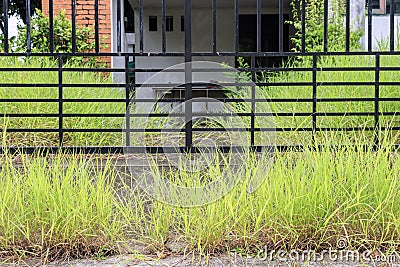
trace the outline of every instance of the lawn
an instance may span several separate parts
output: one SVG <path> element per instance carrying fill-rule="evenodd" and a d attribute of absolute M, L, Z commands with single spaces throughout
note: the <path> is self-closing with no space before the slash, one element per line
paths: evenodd
<path fill-rule="evenodd" d="M 124 122 L 125 102 L 67 102 L 72 99 L 99 99 L 99 101 L 107 99 L 125 100 L 125 88 L 101 86 L 105 84 L 112 84 L 112 76 L 99 72 L 64 71 L 62 79 L 64 84 L 71 84 L 62 89 L 63 102 L 63 113 L 71 115 L 63 118 L 63 128 L 73 130 L 86 128 L 105 129 L 115 129 L 117 132 L 64 132 L 64 145 L 97 145 L 102 146 L 122 144 L 121 132 Z M 15 57 L 5 57 L 0 60 L 0 68 L 11 68 L 1 73 L 0 84 L 17 84 L 19 87 L 0 87 L 0 98 L 9 99 L 47 99 L 54 102 L 2 102 L 0 110 L 6 117 L 0 123 L 2 128 L 13 129 L 33 129 L 37 128 L 48 129 L 57 129 L 59 122 L 58 118 L 59 106 L 57 99 L 59 95 L 57 63 L 49 58 L 33 58 L 25 62 Z M 284 83 L 312 82 L 312 71 L 300 69 L 312 67 L 309 58 L 302 62 L 294 64 L 286 64 L 292 71 L 275 72 L 258 79 L 258 82 L 280 84 L 275 86 L 259 86 L 256 91 L 256 98 L 265 99 L 293 99 L 293 102 L 260 102 L 256 104 L 255 112 L 289 113 L 285 115 L 274 116 L 273 121 L 277 128 L 312 128 L 312 102 L 296 102 L 295 99 L 312 99 L 313 86 L 284 85 Z M 375 82 L 375 70 L 368 69 L 360 71 L 350 69 L 356 67 L 371 68 L 375 67 L 375 56 L 369 56 L 322 56 L 317 63 L 317 99 L 375 98 L 375 85 L 325 85 L 329 82 Z M 317 127 L 326 128 L 349 127 L 374 127 L 374 116 L 350 115 L 352 116 L 317 116 Z M 11 146 L 20 145 L 58 145 L 58 133 L 32 132 L 30 133 L 7 133 L 7 144 Z M 321 114 L 336 112 L 374 112 L 374 101 L 336 101 L 334 102 L 318 102 L 316 111 Z M 280 131 L 276 133 L 276 144 L 310 144 L 312 133 L 299 131 Z M 392 112 L 396 115 L 380 116 L 380 127 L 398 126 L 399 119 L 396 113 L 399 109 L 399 103 L 394 101 L 379 101 L 379 112 Z M 400 74 L 396 69 L 380 70 L 379 82 L 399 82 Z M 379 94 L 380 98 L 399 98 L 399 93 L 394 85 L 380 85 Z M 380 66 L 384 68 L 395 67 L 399 59 L 398 55 L 389 55 L 380 57 Z M 262 127 L 263 118 L 259 117 L 256 121 L 255 127 Z M 52 117 L 40 116 L 29 117 L 30 114 L 44 114 L 52 114 Z M 357 139 L 357 134 L 348 132 L 349 140 Z M 250 117 L 243 117 L 244 124 L 250 126 Z M 16 114 L 24 114 L 29 115 L 21 118 L 11 117 Z M 30 67 L 40 68 L 40 71 L 30 71 Z M 93 114 L 87 117 L 79 117 L 79 114 Z M 26 68 L 26 70 L 13 71 L 13 68 Z M 242 111 L 232 104 L 232 110 Z M 291 113 L 304 113 L 299 116 L 292 116 Z M 94 87 L 85 87 L 86 84 L 94 84 Z M 106 116 L 95 116 L 102 113 L 109 114 Z M 66 65 L 66 69 L 78 66 Z M 327 134 L 319 132 L 317 137 Z M 24 88 L 24 84 L 34 86 Z M 250 104 L 244 109 L 249 111 Z M 334 68 L 346 68 L 341 71 Z M 45 86 L 52 83 L 53 87 Z"/>
<path fill-rule="evenodd" d="M 17 57 L 3 57 L 0 61 L 0 68 L 10 68 L 0 74 L 0 84 L 13 84 L 19 87 L 0 87 L 0 99 L 28 99 L 33 100 L 38 99 L 53 100 L 53 102 L 32 101 L 28 102 L 1 102 L 0 111 L 5 117 L 10 114 L 24 114 L 29 116 L 19 118 L 12 117 L 0 120 L 1 128 L 14 129 L 58 129 L 59 122 L 58 117 L 59 109 L 58 68 L 57 61 L 43 57 L 34 57 L 25 61 Z M 97 100 L 110 99 L 125 100 L 125 88 L 105 87 L 101 85 L 112 83 L 111 76 L 100 72 L 89 72 L 63 71 L 62 78 L 62 83 L 73 85 L 62 89 L 63 105 L 63 113 L 73 115 L 63 118 L 63 129 L 78 129 L 89 128 L 104 129 L 111 128 L 116 129 L 117 133 L 91 132 L 65 132 L 63 141 L 65 145 L 87 146 L 102 145 L 122 145 L 121 137 L 123 118 L 116 117 L 95 116 L 102 113 L 123 115 L 125 111 L 125 103 L 121 102 L 67 102 L 72 99 L 78 100 L 93 99 Z M 7 138 L 7 144 L 11 146 L 31 146 L 58 145 L 58 132 L 48 133 L 43 131 L 32 133 L 8 133 Z M 54 117 L 39 116 L 30 117 L 29 114 L 50 114 Z M 75 66 L 67 63 L 63 68 L 78 68 L 83 66 Z M 79 114 L 94 114 L 94 117 L 80 117 Z M 89 84 L 95 87 L 84 87 Z M 29 68 L 37 68 L 34 72 Z M 29 87 L 23 85 L 34 85 Z"/>

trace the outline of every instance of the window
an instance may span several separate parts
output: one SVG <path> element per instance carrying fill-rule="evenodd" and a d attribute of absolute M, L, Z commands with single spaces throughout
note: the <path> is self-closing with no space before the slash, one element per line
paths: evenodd
<path fill-rule="evenodd" d="M 168 32 L 172 32 L 173 30 L 173 17 L 171 16 L 166 16 L 166 31 Z"/>
<path fill-rule="evenodd" d="M 134 20 L 135 22 L 134 15 L 134 11 L 132 7 L 129 2 L 130 1 L 124 1 L 124 13 L 125 31 L 127 33 L 134 33 L 135 31 L 135 27 Z"/>
<path fill-rule="evenodd" d="M 391 6 L 391 0 L 370 0 L 371 2 L 372 14 L 390 14 Z M 394 13 L 396 14 L 400 14 L 400 0 L 394 0 Z M 368 5 L 369 0 L 366 0 L 366 5 Z"/>
<path fill-rule="evenodd" d="M 386 0 L 370 0 L 372 12 L 372 14 L 385 14 L 385 4 Z M 369 0 L 366 0 L 366 7 L 368 4 Z"/>
<path fill-rule="evenodd" d="M 395 14 L 399 14 L 400 12 L 400 0 L 394 0 L 394 12 Z M 390 4 L 391 1 L 390 0 L 386 0 L 386 14 L 390 14 L 391 7 Z"/>
<path fill-rule="evenodd" d="M 181 28 L 182 33 L 184 30 L 184 16 L 181 16 L 181 26 L 180 24 Z"/>
<path fill-rule="evenodd" d="M 157 16 L 149 16 L 149 31 L 157 31 Z"/>

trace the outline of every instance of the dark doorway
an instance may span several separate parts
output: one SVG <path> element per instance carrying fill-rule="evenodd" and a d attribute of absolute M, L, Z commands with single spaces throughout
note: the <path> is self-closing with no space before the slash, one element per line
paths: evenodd
<path fill-rule="evenodd" d="M 261 29 L 262 32 L 261 37 L 261 52 L 279 52 L 279 14 L 262 14 L 261 19 L 262 24 Z M 257 16 L 253 13 L 248 15 L 239 15 L 239 50 L 242 52 L 257 52 Z M 280 66 L 285 58 L 283 57 L 258 57 L 255 65 L 265 67 Z M 285 23 L 283 29 L 283 51 L 289 51 L 289 25 Z M 287 21 L 290 17 L 286 14 L 284 14 L 283 20 Z M 246 57 L 245 61 L 250 64 L 250 59 Z"/>

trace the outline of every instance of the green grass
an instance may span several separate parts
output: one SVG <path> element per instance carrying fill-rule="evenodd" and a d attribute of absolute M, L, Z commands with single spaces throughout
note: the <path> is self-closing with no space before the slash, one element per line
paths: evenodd
<path fill-rule="evenodd" d="M 121 180 L 116 169 L 112 169 L 112 158 L 102 162 L 93 158 L 88 161 L 84 156 L 49 155 L 21 156 L 20 167 L 14 165 L 10 157 L 3 156 L 0 178 L 0 257 L 20 257 L 39 256 L 44 260 L 63 257 L 101 257 L 112 253 L 135 252 L 128 244 L 134 241 L 146 246 L 145 253 L 152 253 L 169 250 L 172 243 L 178 243 L 178 252 L 193 251 L 199 254 L 232 251 L 241 251 L 253 255 L 266 245 L 271 249 L 314 248 L 318 250 L 335 246 L 338 238 L 346 238 L 351 249 L 376 249 L 394 251 L 400 249 L 400 161 L 399 152 L 389 152 L 399 136 L 394 132 L 381 132 L 382 149 L 361 151 L 361 145 L 373 142 L 371 132 L 345 133 L 320 133 L 317 138 L 318 143 L 329 144 L 342 143 L 347 145 L 329 150 L 277 153 L 264 182 L 254 194 L 247 194 L 248 179 L 258 166 L 251 161 L 238 175 L 241 183 L 222 199 L 201 207 L 189 208 L 168 205 L 149 198 L 128 179 Z M 21 88 L 0 88 L 0 98 L 58 98 L 58 88 L 27 88 L 23 84 L 58 83 L 57 71 L 7 71 L 0 76 L 0 84 L 19 83 Z M 374 71 L 331 71 L 318 73 L 318 98 L 374 97 L 374 86 L 323 86 L 324 81 L 375 81 Z M 64 87 L 63 98 L 124 98 L 124 92 L 110 88 L 85 88 L 86 83 L 111 84 L 111 77 L 85 72 L 65 72 L 63 78 L 64 83 L 83 84 L 77 88 Z M 121 133 L 96 133 L 65 133 L 65 145 L 121 145 Z M 201 185 L 206 181 L 221 180 L 221 172 L 217 166 L 210 165 L 205 179 L 197 173 L 164 170 L 163 177 L 182 185 Z M 46 133 L 24 134 L 8 133 L 2 137 L 7 145 L 57 145 L 57 134 Z M 124 103 L 64 103 L 64 113 L 124 113 Z M 278 98 L 311 98 L 312 88 L 296 86 L 268 86 L 257 92 L 263 97 Z M 58 103 L 1 103 L 3 114 L 32 113 L 58 113 Z M 122 118 L 69 118 L 64 120 L 64 128 L 120 128 L 122 123 Z M 375 66 L 373 57 L 326 57 L 319 61 L 318 68 L 336 67 Z M 317 122 L 319 127 L 361 127 L 373 125 L 373 117 L 348 117 L 326 118 L 319 117 Z M 3 128 L 58 128 L 58 118 L 3 119 Z M 342 111 L 373 111 L 373 103 L 340 103 L 331 104 L 318 103 L 317 110 L 321 112 Z M 284 82 L 312 81 L 311 72 L 294 71 L 275 74 L 269 81 Z M 310 144 L 311 136 L 308 132 L 277 133 L 279 144 L 299 143 Z M 274 117 L 277 127 L 311 127 L 311 117 Z M 276 103 L 270 105 L 273 112 L 312 112 L 310 103 Z M 23 65 L 16 57 L 13 61 L 0 60 L 1 67 L 56 67 L 55 62 L 33 60 Z M 380 97 L 399 97 L 396 86 L 380 86 Z M 381 81 L 399 81 L 400 75 L 394 71 L 383 71 L 380 77 Z M 381 66 L 398 66 L 398 56 L 381 56 Z M 382 102 L 379 110 L 398 112 L 399 106 L 394 102 Z M 381 125 L 399 125 L 396 117 L 381 118 Z M 310 66 L 306 61 L 297 66 Z M 105 169 L 95 171 L 101 165 Z M 261 110 L 269 110 L 265 105 Z"/>
<path fill-rule="evenodd" d="M 317 98 L 373 98 L 375 94 L 375 87 L 362 85 L 326 86 L 325 82 L 375 82 L 375 74 L 374 70 L 362 71 L 329 71 L 323 70 L 330 67 L 375 67 L 375 60 L 374 56 L 320 56 L 317 65 L 318 70 L 317 77 Z M 58 99 L 58 87 L 23 87 L 24 84 L 44 84 L 49 83 L 57 85 L 58 81 L 58 71 L 49 71 L 45 69 L 57 67 L 57 63 L 48 58 L 32 58 L 24 63 L 16 57 L 6 57 L 0 60 L 0 67 L 9 67 L 11 71 L 3 71 L 0 76 L 0 83 L 10 83 L 22 85 L 16 88 L 6 87 L 0 88 L 0 98 Z M 112 83 L 111 76 L 89 72 L 65 71 L 63 75 L 63 84 L 78 84 L 78 87 L 63 87 L 63 99 L 82 99 L 94 98 L 103 99 L 107 98 L 120 99 L 125 99 L 124 91 L 117 88 L 102 87 L 102 84 Z M 63 112 L 67 114 L 125 114 L 125 103 L 65 102 L 63 106 Z M 121 133 L 105 133 L 97 131 L 92 133 L 64 133 L 64 145 L 122 145 Z M 124 119 L 116 117 L 67 117 L 62 120 L 64 129 L 96 128 L 100 129 L 107 128 L 118 129 L 122 128 Z M 299 99 L 303 98 L 312 99 L 312 86 L 265 86 L 256 90 L 256 98 L 288 98 Z M 58 103 L 27 102 L 7 102 L 0 105 L 0 112 L 7 117 L 7 114 L 44 113 L 58 114 L 59 108 Z M 339 127 L 374 127 L 374 116 L 318 116 L 317 121 L 317 126 L 330 128 Z M 8 145 L 58 145 L 58 133 L 41 133 L 8 133 L 7 140 Z M 334 102 L 324 103 L 318 102 L 317 107 L 317 112 L 374 112 L 374 102 Z M 10 118 L 8 128 L 35 128 L 58 129 L 58 117 L 25 117 L 23 118 Z M 286 112 L 291 113 L 312 112 L 312 103 L 298 103 L 273 102 L 268 105 L 261 103 L 256 103 L 256 112 Z M 284 71 L 265 76 L 259 80 L 264 82 L 268 76 L 268 82 L 312 82 L 312 71 Z M 274 116 L 273 120 L 276 127 L 295 128 L 312 127 L 312 116 Z M 309 144 L 311 139 L 311 132 L 277 132 L 277 144 Z M 395 82 L 400 80 L 400 75 L 398 71 L 380 71 L 380 82 Z M 379 112 L 397 112 L 400 107 L 398 102 L 382 101 L 379 104 Z M 398 64 L 399 56 L 393 55 L 381 56 L 380 63 L 381 67 L 392 67 Z M 400 97 L 396 86 L 382 86 L 380 88 L 380 97 Z M 399 126 L 399 117 L 395 116 L 380 116 L 380 126 Z M 12 67 L 41 67 L 42 71 L 12 71 Z M 311 67 L 310 59 L 301 62 L 288 64 L 288 67 Z M 250 108 L 232 104 L 233 110 L 246 112 Z M 266 118 L 256 118 L 256 127 L 262 127 Z M 349 132 L 349 140 L 357 139 L 359 135 Z M 250 117 L 243 117 L 244 124 L 250 125 Z M 96 88 L 85 87 L 86 84 L 99 84 Z M 160 123 L 163 119 L 154 119 Z M 133 119 L 133 126 L 138 123 Z M 371 132 L 369 140 L 373 140 Z M 65 67 L 75 67 L 69 65 Z"/>
<path fill-rule="evenodd" d="M 115 200 L 114 189 L 110 184 L 114 183 L 116 173 L 110 170 L 110 162 L 103 165 L 98 161 L 88 161 L 82 156 L 64 156 L 60 154 L 49 157 L 37 155 L 33 156 L 19 155 L 22 157 L 19 166 L 14 165 L 11 157 L 3 156 L 2 161 L 2 168 L 0 172 L 0 197 L 1 201 L 0 214 L 0 249 L 2 253 L 1 257 L 5 258 L 41 256 L 43 260 L 67 257 L 83 257 L 111 253 L 117 250 L 116 238 L 122 233 L 123 225 L 115 213 L 118 204 Z M 101 165 L 102 169 L 93 176 L 93 171 Z"/>
<path fill-rule="evenodd" d="M 153 201 L 149 212 L 141 217 L 137 224 L 141 224 L 146 242 L 154 245 L 155 249 L 167 249 L 169 243 L 178 242 L 184 248 L 202 253 L 210 253 L 232 251 L 244 251 L 250 254 L 256 253 L 266 245 L 270 249 L 302 249 L 313 248 L 317 250 L 335 248 L 337 240 L 344 238 L 349 242 L 349 249 L 379 249 L 383 251 L 390 251 L 398 249 L 400 244 L 399 234 L 400 162 L 399 154 L 390 152 L 390 145 L 385 142 L 385 148 L 374 153 L 371 147 L 364 152 L 360 145 L 357 152 L 352 145 L 330 150 L 277 153 L 273 164 L 260 188 L 254 194 L 248 194 L 246 189 L 250 175 L 259 166 L 250 162 L 239 175 L 241 183 L 229 194 L 220 200 L 202 207 L 188 208 L 179 208 Z M 171 173 L 164 173 L 163 177 L 180 177 L 176 184 L 199 186 L 197 176 L 181 171 L 171 171 Z M 217 167 L 210 166 L 206 172 L 212 179 L 221 179 Z M 331 142 L 329 136 L 325 142 Z"/>
<path fill-rule="evenodd" d="M 40 98 L 57 100 L 59 95 L 58 86 L 58 72 L 49 70 L 51 68 L 57 68 L 57 62 L 49 58 L 32 57 L 25 62 L 17 57 L 5 57 L 0 60 L 0 67 L 11 68 L 0 73 L 0 84 L 18 84 L 20 87 L 0 87 L 0 98 L 25 99 L 36 99 Z M 112 83 L 111 76 L 93 72 L 63 71 L 62 80 L 64 84 L 76 84 L 78 87 L 63 87 L 63 100 L 74 99 L 125 99 L 124 91 L 117 88 L 102 87 L 102 84 Z M 97 114 L 101 113 L 112 114 L 125 114 L 125 103 L 75 102 L 64 102 L 63 107 L 63 114 Z M 9 114 L 59 114 L 59 102 L 3 102 L 0 106 L 0 111 L 5 117 Z M 64 145 L 121 145 L 121 133 L 104 133 L 100 132 L 86 133 L 76 133 L 66 132 L 64 136 Z M 112 128 L 117 129 L 122 129 L 123 118 L 113 117 L 91 117 L 87 118 L 73 117 L 64 117 L 63 122 L 63 129 L 70 129 L 95 128 L 100 129 Z M 58 133 L 52 133 L 40 132 L 38 133 L 9 133 L 6 140 L 9 145 L 32 145 L 37 146 L 58 144 Z M 4 124 L 8 122 L 8 129 L 35 129 L 39 128 L 46 129 L 58 129 L 58 117 L 23 117 L 21 118 L 12 118 L 8 121 L 2 120 L 0 127 L 4 129 Z M 41 71 L 28 71 L 31 67 L 41 68 Z M 85 87 L 86 84 L 98 84 L 95 88 Z M 24 71 L 13 71 L 13 68 L 28 68 Z M 34 84 L 38 87 L 24 87 L 24 84 Z M 55 87 L 39 86 L 42 84 L 53 84 Z M 68 64 L 63 67 L 83 67 Z"/>
<path fill-rule="evenodd" d="M 371 56 L 321 56 L 317 63 L 317 98 L 321 99 L 332 98 L 338 99 L 345 98 L 375 98 L 375 86 L 357 85 L 329 86 L 324 83 L 329 82 L 375 82 L 375 70 L 354 71 L 345 69 L 353 67 L 375 67 L 375 57 Z M 268 86 L 259 90 L 258 98 L 277 98 L 312 99 L 313 86 Z M 317 116 L 317 127 L 333 128 L 340 127 L 374 127 L 374 116 Z M 339 102 L 318 102 L 316 111 L 321 113 L 334 112 L 374 112 L 374 102 L 368 101 L 349 102 L 341 101 Z M 273 74 L 269 76 L 269 82 L 312 82 L 312 71 L 287 71 Z M 276 127 L 284 127 L 295 128 L 312 127 L 312 116 L 286 116 L 273 117 Z M 279 102 L 270 104 L 270 111 L 275 112 L 286 112 L 293 113 L 312 112 L 312 103 L 289 103 Z M 277 133 L 277 143 L 282 144 L 310 143 L 312 133 L 298 132 L 283 132 Z M 400 94 L 395 86 L 380 85 L 379 96 L 383 98 L 398 98 Z M 396 82 L 400 81 L 400 75 L 398 71 L 380 71 L 380 82 Z M 398 112 L 400 108 L 399 102 L 381 101 L 379 105 L 379 112 Z M 398 126 L 400 122 L 398 115 L 393 116 L 380 116 L 379 122 L 382 127 Z M 380 67 L 393 67 L 398 66 L 399 56 L 381 56 Z M 309 57 L 302 62 L 288 65 L 295 68 L 312 67 Z M 358 134 L 349 133 L 349 140 L 358 138 Z M 323 69 L 330 68 L 340 68 L 346 68 L 339 71 L 329 71 Z M 371 132 L 369 140 L 374 140 Z"/>
<path fill-rule="evenodd" d="M 162 203 L 148 197 L 127 179 L 121 180 L 110 159 L 102 163 L 94 158 L 88 161 L 81 156 L 23 156 L 19 167 L 15 167 L 10 158 L 3 158 L 0 174 L 0 247 L 3 257 L 21 257 L 40 256 L 43 260 L 64 257 L 99 257 L 113 253 L 136 252 L 129 244 L 136 243 L 145 245 L 144 253 L 168 251 L 171 244 L 179 244 L 175 252 L 216 253 L 231 251 L 239 251 L 253 255 L 266 245 L 271 249 L 300 249 L 313 248 L 317 250 L 335 247 L 338 238 L 346 238 L 351 249 L 379 249 L 383 251 L 394 251 L 400 248 L 400 158 L 398 153 L 389 152 L 390 144 L 386 143 L 385 148 L 375 152 L 371 150 L 357 151 L 351 146 L 329 150 L 277 153 L 264 182 L 255 193 L 249 195 L 246 189 L 249 175 L 258 166 L 250 163 L 239 174 L 240 182 L 231 192 L 221 199 L 205 206 L 190 208 L 183 208 Z M 176 184 L 201 185 L 206 181 L 192 180 L 192 175 L 174 170 L 165 174 L 164 179 L 173 178 Z M 210 179 L 222 179 L 216 166 L 209 166 L 207 173 Z M 93 170 L 100 166 L 105 167 L 93 175 Z"/>

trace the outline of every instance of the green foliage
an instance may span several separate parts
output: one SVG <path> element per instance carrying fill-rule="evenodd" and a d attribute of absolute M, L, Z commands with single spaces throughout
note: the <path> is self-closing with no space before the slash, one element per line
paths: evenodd
<path fill-rule="evenodd" d="M 324 1 L 318 0 L 308 0 L 305 9 L 305 25 L 306 31 L 305 33 L 306 51 L 323 51 L 324 27 Z M 329 9 L 328 32 L 328 51 L 337 51 L 344 50 L 345 46 L 345 16 L 346 4 L 345 0 L 335 0 L 330 3 Z M 293 21 L 286 21 L 295 28 L 296 32 L 292 40 L 295 46 L 294 51 L 300 51 L 302 47 L 302 31 L 301 12 L 302 14 L 301 0 L 293 0 L 291 4 L 293 16 Z M 355 49 L 359 48 L 359 41 L 364 32 L 360 29 L 356 29 L 352 28 L 350 35 L 350 48 Z"/>
<path fill-rule="evenodd" d="M 4 50 L 4 35 L 0 35 L 0 52 L 3 52 Z M 14 37 L 16 36 L 13 36 L 9 38 L 9 44 L 10 44 L 14 43 L 16 38 Z"/>
<path fill-rule="evenodd" d="M 32 52 L 50 52 L 50 21 L 40 10 L 36 10 L 37 16 L 32 19 L 31 24 L 31 38 Z M 59 16 L 55 16 L 53 28 L 54 34 L 54 52 L 67 53 L 72 52 L 72 23 L 66 16 L 64 10 L 61 10 Z M 94 29 L 90 27 L 81 26 L 76 28 L 76 52 L 91 52 L 95 50 L 94 33 Z M 21 25 L 18 29 L 18 36 L 16 40 L 16 51 L 21 52 L 26 52 L 27 48 L 26 43 L 27 40 L 26 27 Z M 84 63 L 93 66 L 101 63 L 97 57 L 89 57 L 73 56 L 66 59 L 75 63 Z"/>

